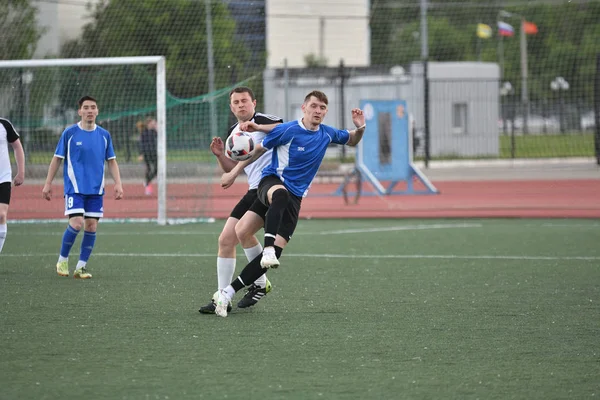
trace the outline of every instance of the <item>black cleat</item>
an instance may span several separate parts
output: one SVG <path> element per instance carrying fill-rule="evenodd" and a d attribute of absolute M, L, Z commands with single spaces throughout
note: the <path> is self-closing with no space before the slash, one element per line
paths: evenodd
<path fill-rule="evenodd" d="M 215 314 L 215 310 L 216 306 L 213 300 L 211 300 L 207 305 L 200 307 L 199 312 L 205 314 Z M 231 313 L 232 308 L 232 304 L 228 304 L 227 311 Z"/>
<path fill-rule="evenodd" d="M 267 278 L 266 287 L 262 288 L 254 284 L 250 285 L 247 292 L 243 298 L 237 303 L 237 308 L 245 308 L 250 307 L 254 305 L 262 298 L 268 293 L 272 290 L 272 286 L 269 280 Z"/>

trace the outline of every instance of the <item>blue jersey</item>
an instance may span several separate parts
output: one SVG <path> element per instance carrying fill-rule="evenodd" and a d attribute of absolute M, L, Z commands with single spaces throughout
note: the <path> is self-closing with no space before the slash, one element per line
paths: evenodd
<path fill-rule="evenodd" d="M 104 195 L 104 190 L 105 161 L 116 158 L 110 133 L 106 130 L 96 125 L 94 130 L 88 131 L 81 128 L 78 123 L 65 129 L 59 141 L 54 156 L 64 159 L 64 191 L 65 195 L 77 193 L 87 195 Z"/>
<path fill-rule="evenodd" d="M 281 179 L 285 187 L 293 194 L 300 197 L 306 196 L 309 188 L 320 166 L 330 143 L 345 144 L 349 141 L 349 132 L 345 130 L 339 130 L 329 126 L 321 124 L 316 131 L 307 130 L 299 119 L 278 125 L 262 140 L 262 146 L 267 149 L 274 149 L 271 163 L 262 172 L 263 177 L 270 175 L 276 175 Z"/>

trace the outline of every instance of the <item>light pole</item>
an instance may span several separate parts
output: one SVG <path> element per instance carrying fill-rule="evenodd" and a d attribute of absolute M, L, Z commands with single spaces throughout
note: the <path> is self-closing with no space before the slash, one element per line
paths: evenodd
<path fill-rule="evenodd" d="M 500 89 L 501 101 L 501 110 L 503 126 L 503 133 L 505 136 L 507 132 L 506 115 L 507 104 L 506 97 L 513 93 L 513 89 L 512 84 L 508 81 L 504 81 Z"/>
<path fill-rule="evenodd" d="M 527 48 L 527 43 L 525 29 L 525 25 L 526 21 L 524 16 L 503 10 L 498 12 L 498 17 L 507 17 L 505 18 L 515 17 L 520 19 L 520 38 L 521 84 L 521 97 L 523 117 L 523 133 L 528 134 L 529 105 L 528 92 L 528 71 Z M 501 63 L 501 69 L 503 64 L 503 59 Z"/>
<path fill-rule="evenodd" d="M 23 139 L 23 143 L 26 157 L 29 153 L 30 147 L 30 136 L 31 132 L 30 119 L 30 86 L 33 81 L 34 76 L 31 71 L 27 70 L 28 71 L 23 72 L 21 78 L 23 83 L 25 87 L 25 97 L 24 101 L 25 119 L 26 133 Z"/>
<path fill-rule="evenodd" d="M 550 87 L 554 92 L 558 92 L 559 106 L 559 123 L 561 135 L 565 133 L 564 108 L 564 99 L 563 92 L 569 90 L 569 84 L 562 76 L 558 76 L 550 83 Z"/>

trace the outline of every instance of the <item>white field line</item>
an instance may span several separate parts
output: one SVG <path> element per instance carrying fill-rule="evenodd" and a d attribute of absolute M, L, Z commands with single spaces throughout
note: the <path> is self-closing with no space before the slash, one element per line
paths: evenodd
<path fill-rule="evenodd" d="M 394 255 L 363 255 L 341 254 L 320 254 L 286 253 L 284 257 L 305 258 L 371 259 L 451 259 L 474 260 L 515 260 L 519 261 L 528 260 L 554 261 L 563 260 L 597 261 L 600 260 L 600 256 L 527 256 L 483 255 L 438 255 L 416 254 Z M 215 257 L 215 253 L 93 253 L 93 257 L 123 257 L 146 258 L 179 258 L 183 257 L 196 258 Z M 28 254 L 2 254 L 2 257 L 27 257 L 56 256 L 56 253 L 32 253 Z"/>
<path fill-rule="evenodd" d="M 362 228 L 314 232 L 299 232 L 294 234 L 295 236 L 304 235 L 333 235 L 342 234 L 365 233 L 373 233 L 397 231 L 423 230 L 448 229 L 477 228 L 484 226 L 478 223 L 462 223 L 460 224 L 432 224 L 404 225 L 387 227 L 371 228 Z M 104 236 L 119 236 L 142 235 L 218 235 L 219 232 L 174 231 L 163 231 L 123 232 L 104 232 L 100 231 L 99 235 Z M 64 232 L 59 231 L 55 232 L 11 232 L 11 235 L 38 236 L 62 236 Z"/>
<path fill-rule="evenodd" d="M 394 226 L 390 227 L 376 228 L 363 228 L 339 230 L 328 231 L 324 231 L 317 233 L 320 235 L 347 234 L 352 233 L 372 233 L 396 231 L 417 230 L 440 229 L 449 229 L 472 228 L 478 228 L 484 225 L 477 223 L 463 223 L 461 224 L 431 224 L 409 225 Z M 313 235 L 316 233 L 302 233 Z"/>

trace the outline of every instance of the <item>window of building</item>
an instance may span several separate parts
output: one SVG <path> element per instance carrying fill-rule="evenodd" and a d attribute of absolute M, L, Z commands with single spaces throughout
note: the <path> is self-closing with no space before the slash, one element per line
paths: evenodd
<path fill-rule="evenodd" d="M 452 132 L 455 134 L 468 134 L 467 125 L 467 103 L 453 103 L 452 122 Z"/>

